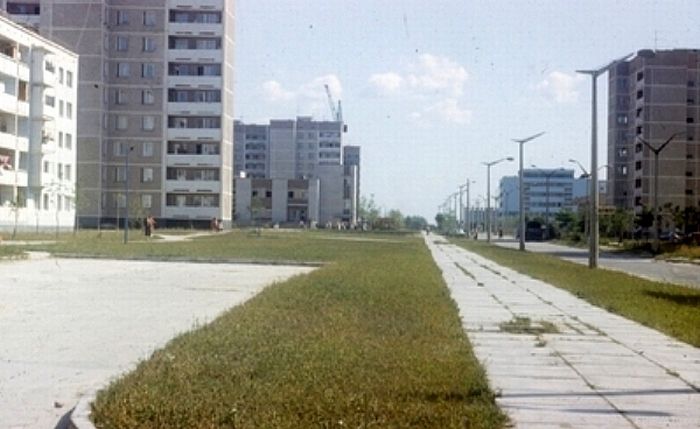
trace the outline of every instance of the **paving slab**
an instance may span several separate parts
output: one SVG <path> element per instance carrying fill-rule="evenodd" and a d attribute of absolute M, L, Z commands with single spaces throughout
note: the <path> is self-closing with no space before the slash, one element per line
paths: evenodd
<path fill-rule="evenodd" d="M 211 320 L 227 309 L 247 300 L 271 283 L 311 271 L 311 267 L 158 262 L 44 258 L 0 263 L 0 400 L 0 428 L 53 428 L 60 417 L 73 407 L 81 395 L 102 387 L 110 380 L 128 370 L 176 335 Z"/>
<path fill-rule="evenodd" d="M 700 428 L 700 349 L 678 341 L 659 332 L 592 305 L 563 290 L 516 272 L 451 244 L 437 243 L 446 241 L 438 236 L 426 236 L 426 241 L 459 309 L 459 313 L 476 355 L 485 367 L 490 385 L 498 394 L 497 402 L 508 414 L 515 427 L 522 428 L 689 428 Z M 504 323 L 513 322 L 516 317 L 527 318 L 531 325 L 509 330 Z M 549 322 L 556 327 L 555 332 L 535 332 L 531 327 L 546 326 L 541 322 Z"/>

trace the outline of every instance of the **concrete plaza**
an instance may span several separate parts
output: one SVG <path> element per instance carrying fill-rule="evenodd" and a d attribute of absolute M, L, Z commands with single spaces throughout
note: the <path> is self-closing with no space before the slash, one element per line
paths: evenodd
<path fill-rule="evenodd" d="M 486 369 L 490 385 L 498 395 L 497 401 L 518 428 L 700 428 L 700 349 L 694 347 L 589 304 L 567 292 L 499 265 L 447 242 L 439 236 L 429 235 L 426 241 L 458 306 L 465 330 L 479 359 Z M 504 324 L 519 319 L 526 329 L 510 329 Z"/>
<path fill-rule="evenodd" d="M 227 309 L 248 299 L 273 282 L 313 270 L 308 267 L 74 259 L 41 258 L 29 260 L 0 262 L 0 404 L 0 428 L 53 428 L 61 417 L 76 404 L 79 397 L 106 385 L 110 380 L 127 371 L 179 333 L 211 320 Z"/>

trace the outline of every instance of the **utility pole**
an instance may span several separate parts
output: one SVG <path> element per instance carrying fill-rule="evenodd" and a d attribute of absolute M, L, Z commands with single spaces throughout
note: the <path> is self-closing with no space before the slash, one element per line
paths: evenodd
<path fill-rule="evenodd" d="M 486 212 L 487 236 L 487 242 L 490 242 L 491 234 L 491 215 L 490 192 L 490 169 L 492 166 L 504 161 L 512 161 L 515 159 L 511 157 L 503 158 L 490 162 L 485 162 L 481 163 L 487 167 L 487 196 L 486 201 L 487 205 Z"/>
<path fill-rule="evenodd" d="M 519 217 L 519 251 L 525 251 L 525 235 L 526 229 L 524 207 L 524 185 L 523 181 L 524 143 L 535 139 L 543 135 L 546 132 L 542 132 L 523 139 L 511 139 L 515 142 L 519 143 Z"/>

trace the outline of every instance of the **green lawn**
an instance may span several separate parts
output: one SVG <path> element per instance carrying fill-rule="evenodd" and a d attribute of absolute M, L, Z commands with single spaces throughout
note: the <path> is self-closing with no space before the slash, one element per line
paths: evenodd
<path fill-rule="evenodd" d="M 319 261 L 327 262 L 314 272 L 268 288 L 243 305 L 234 308 L 210 324 L 176 338 L 134 370 L 98 394 L 92 416 L 100 428 L 219 428 L 399 427 L 438 428 L 500 428 L 506 419 L 496 406 L 483 371 L 473 355 L 457 314 L 457 309 L 426 246 L 419 237 L 377 234 L 354 234 L 264 231 L 260 237 L 245 230 L 181 243 L 132 242 L 124 246 L 117 235 L 83 233 L 54 245 L 34 246 L 49 251 L 123 257 L 236 259 Z"/>
<path fill-rule="evenodd" d="M 485 243 L 462 239 L 451 239 L 452 242 L 512 269 L 569 291 L 591 303 L 665 333 L 700 348 L 700 290 L 648 280 L 618 272 L 603 269 L 591 270 L 585 266 L 562 260 L 553 256 L 509 249 Z"/>

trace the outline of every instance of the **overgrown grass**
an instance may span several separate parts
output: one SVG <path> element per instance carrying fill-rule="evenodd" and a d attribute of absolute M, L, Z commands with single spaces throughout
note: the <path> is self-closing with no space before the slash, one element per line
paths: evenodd
<path fill-rule="evenodd" d="M 664 259 L 680 258 L 689 260 L 700 261 L 700 246 L 681 245 L 672 251 L 663 254 L 658 257 Z"/>
<path fill-rule="evenodd" d="M 591 270 L 585 266 L 562 260 L 554 256 L 508 249 L 493 245 L 461 239 L 451 239 L 454 243 L 519 272 L 544 281 L 558 287 L 568 290 L 591 303 L 658 330 L 700 348 L 700 290 L 648 280 L 622 273 L 603 269 Z"/>
<path fill-rule="evenodd" d="M 13 259 L 20 258 L 24 257 L 24 253 L 22 249 L 15 247 L 17 246 L 0 245 L 0 260 Z"/>
<path fill-rule="evenodd" d="M 118 237 L 69 241 L 46 247 L 55 251 L 101 255 L 179 257 L 187 254 L 222 259 L 251 259 L 316 260 L 330 262 L 316 271 L 270 287 L 246 303 L 230 310 L 212 323 L 178 337 L 131 372 L 99 393 L 93 408 L 93 419 L 99 428 L 303 428 L 364 427 L 496 428 L 505 425 L 505 417 L 497 408 L 483 372 L 472 353 L 457 314 L 457 310 L 428 251 L 420 239 L 412 237 L 367 242 L 329 239 L 322 233 L 264 233 L 260 238 L 242 231 L 183 243 L 139 243 L 121 244 Z"/>

